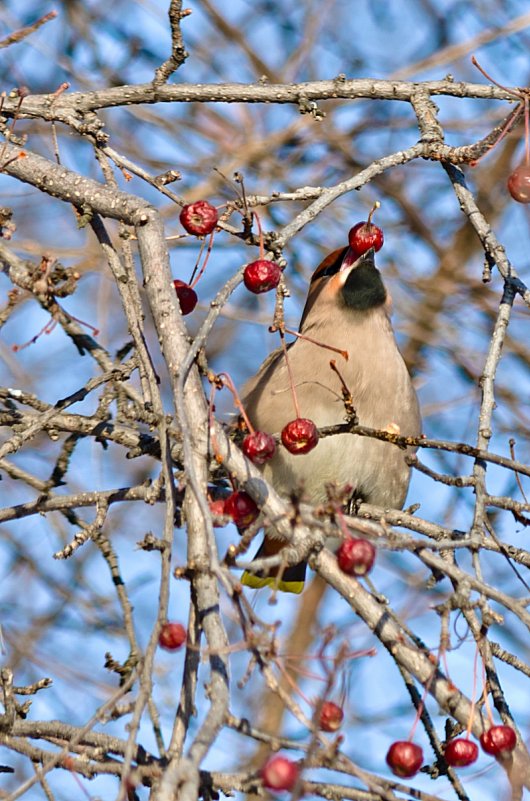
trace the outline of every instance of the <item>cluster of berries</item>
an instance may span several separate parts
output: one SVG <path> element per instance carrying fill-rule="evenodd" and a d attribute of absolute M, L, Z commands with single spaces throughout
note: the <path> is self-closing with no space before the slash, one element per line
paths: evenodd
<path fill-rule="evenodd" d="M 403 778 L 411 778 L 419 771 L 423 763 L 423 752 L 420 746 L 408 740 L 406 741 L 397 741 L 392 744 L 386 756 L 387 763 L 394 774 Z M 493 725 L 480 736 L 480 743 L 485 753 L 494 756 L 501 756 L 512 752 L 516 745 L 516 733 L 509 725 Z M 465 767 L 474 763 L 478 757 L 478 746 L 467 737 L 451 739 L 445 746 L 444 755 L 447 764 L 453 767 Z"/>
<path fill-rule="evenodd" d="M 213 233 L 218 223 L 218 210 L 206 200 L 200 200 L 184 206 L 180 214 L 180 221 L 186 231 L 194 236 L 203 237 Z M 245 287 L 254 294 L 261 294 L 276 288 L 280 282 L 282 270 L 278 263 L 264 258 L 259 258 L 246 265 L 243 276 Z M 367 221 L 357 223 L 349 232 L 349 245 L 357 259 L 373 247 L 376 252 L 381 249 L 384 239 L 382 230 L 371 222 L 372 213 L 380 205 L 376 203 Z M 180 303 L 182 314 L 186 315 L 192 312 L 197 303 L 197 295 L 193 287 L 177 278 L 173 283 Z"/>

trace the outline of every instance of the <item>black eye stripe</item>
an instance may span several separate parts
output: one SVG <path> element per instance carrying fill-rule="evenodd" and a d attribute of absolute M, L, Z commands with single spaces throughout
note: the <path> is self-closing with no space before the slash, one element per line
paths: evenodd
<path fill-rule="evenodd" d="M 337 262 L 332 265 L 329 266 L 325 269 L 319 274 L 319 277 L 330 276 L 335 274 L 339 271 L 340 267 L 340 263 Z"/>
<path fill-rule="evenodd" d="M 317 280 L 323 277 L 328 277 L 337 274 L 341 267 L 348 248 L 346 247 L 339 250 L 335 251 L 322 262 L 320 266 L 315 272 L 311 281 Z"/>

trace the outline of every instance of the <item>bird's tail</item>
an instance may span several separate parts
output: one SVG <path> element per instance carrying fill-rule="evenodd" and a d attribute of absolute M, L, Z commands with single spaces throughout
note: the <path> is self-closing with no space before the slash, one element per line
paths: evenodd
<path fill-rule="evenodd" d="M 304 587 L 306 568 L 306 562 L 301 562 L 293 566 L 282 567 L 281 565 L 269 569 L 266 574 L 262 571 L 252 572 L 245 570 L 241 579 L 242 584 L 254 589 L 265 587 L 270 587 L 275 590 L 299 594 Z M 276 554 L 285 546 L 285 542 L 265 536 L 262 544 L 254 557 L 256 559 Z"/>

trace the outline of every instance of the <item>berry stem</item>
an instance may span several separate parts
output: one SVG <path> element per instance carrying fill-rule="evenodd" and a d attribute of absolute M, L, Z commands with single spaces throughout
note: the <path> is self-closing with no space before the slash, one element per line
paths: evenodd
<path fill-rule="evenodd" d="M 488 145 L 484 153 L 469 163 L 471 167 L 475 167 L 486 155 L 500 143 L 511 130 L 518 120 L 521 113 L 521 103 L 519 103 L 512 111 L 509 115 L 498 136 L 492 143 Z"/>
<path fill-rule="evenodd" d="M 244 181 L 244 177 L 242 173 L 236 172 L 234 175 L 234 179 L 236 183 L 239 183 L 241 190 L 240 196 L 243 204 L 244 212 L 243 216 L 248 222 L 249 214 L 249 210 Z"/>
<path fill-rule="evenodd" d="M 304 659 L 304 657 L 300 657 L 288 655 L 282 655 L 278 654 L 284 661 L 290 673 L 295 673 L 303 678 L 321 682 L 325 680 L 319 673 L 297 665 L 294 661 Z"/>
<path fill-rule="evenodd" d="M 486 675 L 484 661 L 482 661 L 482 668 L 481 672 L 482 676 L 483 692 L 484 704 L 486 711 L 487 717 L 491 727 L 494 725 L 494 720 L 491 707 L 488 696 L 486 679 Z"/>
<path fill-rule="evenodd" d="M 256 211 L 252 213 L 254 217 L 258 228 L 259 236 L 259 258 L 264 260 L 265 251 L 264 253 L 263 233 L 261 224 L 259 216 Z"/>
<path fill-rule="evenodd" d="M 528 106 L 528 95 L 524 95 L 524 147 L 525 163 L 527 167 L 530 163 L 530 112 Z"/>
<path fill-rule="evenodd" d="M 52 317 L 43 327 L 39 332 L 30 339 L 24 343 L 20 345 L 14 344 L 11 349 L 15 352 L 22 350 L 33 344 L 44 334 L 48 335 L 53 331 L 57 324 L 57 320 Z"/>
<path fill-rule="evenodd" d="M 192 288 L 194 288 L 202 276 L 204 272 L 207 265 L 208 260 L 212 250 L 214 237 L 215 229 L 213 229 L 210 235 L 208 247 L 206 253 L 203 264 L 198 273 L 195 279 L 194 277 L 197 271 L 200 260 L 204 247 L 204 240 L 201 246 L 201 248 L 197 262 L 193 270 L 192 274 L 190 278 L 189 285 Z"/>
<path fill-rule="evenodd" d="M 81 319 L 76 317 L 69 312 L 65 312 L 69 319 L 74 321 L 82 325 L 91 330 L 94 336 L 97 336 L 99 333 L 99 329 L 93 326 L 89 323 Z"/>
<path fill-rule="evenodd" d="M 372 217 L 376 210 L 380 208 L 381 204 L 379 201 L 375 201 L 375 202 L 368 216 L 367 223 L 368 227 L 372 225 Z"/>
<path fill-rule="evenodd" d="M 301 697 L 308 706 L 312 706 L 311 700 L 306 696 L 301 688 L 293 678 L 283 664 L 281 659 L 277 658 L 273 660 L 276 665 L 285 682 L 292 688 L 293 692 Z M 280 573 L 278 576 L 278 581 L 282 580 Z M 286 569 L 287 565 L 284 565 L 282 572 Z"/>
<path fill-rule="evenodd" d="M 36 343 L 37 341 L 43 334 L 48 335 L 54 330 L 58 323 L 58 320 L 52 315 L 51 319 L 47 322 L 39 332 L 24 343 L 20 345 L 14 344 L 11 349 L 16 352 L 26 348 L 31 345 Z M 94 336 L 99 335 L 99 330 L 90 324 L 78 318 L 63 309 L 62 310 L 69 320 L 74 321 L 84 326 L 93 332 Z"/>
<path fill-rule="evenodd" d="M 418 724 L 422 716 L 426 698 L 434 678 L 437 672 L 441 658 L 445 659 L 445 652 L 447 645 L 447 638 L 442 625 L 442 632 L 440 638 L 440 645 L 438 651 L 438 655 L 431 674 L 424 686 L 424 691 L 416 711 L 416 715 L 407 741 L 411 742 Z"/>
<path fill-rule="evenodd" d="M 436 674 L 438 665 L 438 661 L 437 661 L 430 676 L 425 685 L 423 694 L 417 708 L 415 717 L 407 741 L 412 742 L 415 732 L 424 710 L 425 700 L 432 682 Z"/>
<path fill-rule="evenodd" d="M 472 64 L 481 72 L 486 79 L 509 94 L 521 100 L 522 98 L 520 93 L 501 84 L 490 76 L 479 63 L 474 55 L 470 57 Z"/>
<path fill-rule="evenodd" d="M 283 327 L 279 327 L 279 332 L 281 340 L 281 344 L 286 362 L 289 377 L 289 381 L 294 405 L 296 415 L 297 419 L 301 417 L 300 410 L 296 393 L 295 388 L 294 381 L 289 358 L 288 359 L 287 347 L 285 341 L 285 332 Z"/>
<path fill-rule="evenodd" d="M 525 503 L 528 503 L 528 499 L 525 493 L 524 487 L 523 487 L 519 473 L 515 472 L 516 481 Z M 510 454 L 513 461 L 516 461 L 515 449 L 516 439 L 510 438 L 509 442 Z M 484 670 L 484 664 L 483 667 Z"/>
<path fill-rule="evenodd" d="M 236 388 L 229 374 L 223 372 L 218 374 L 218 377 L 221 381 L 223 385 L 227 387 L 233 396 L 234 404 L 241 414 L 246 425 L 250 433 L 254 435 L 255 431 L 245 411 Z"/>
<path fill-rule="evenodd" d="M 478 644 L 477 644 L 474 658 L 473 667 L 473 682 L 471 698 L 471 703 L 469 716 L 468 723 L 466 729 L 466 739 L 470 738 L 471 731 L 476 703 L 477 677 L 477 666 L 479 651 Z"/>
<path fill-rule="evenodd" d="M 299 332 L 290 329 L 283 326 L 283 331 L 288 334 L 307 341 L 318 346 L 332 351 L 341 355 L 347 362 L 349 358 L 348 351 L 343 350 L 326 344 L 312 338 L 306 335 L 303 335 Z"/>

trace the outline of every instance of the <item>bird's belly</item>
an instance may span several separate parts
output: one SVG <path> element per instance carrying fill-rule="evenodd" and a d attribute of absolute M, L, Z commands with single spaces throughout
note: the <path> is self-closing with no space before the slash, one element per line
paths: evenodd
<path fill-rule="evenodd" d="M 299 490 L 304 498 L 315 505 L 327 500 L 327 485 L 331 483 L 340 488 L 350 484 L 352 494 L 376 505 L 401 509 L 407 493 L 410 469 L 405 460 L 407 452 L 390 443 L 351 434 L 339 434 L 321 439 L 315 449 L 307 454 L 292 455 L 280 445 L 273 459 L 264 466 L 264 475 L 279 493 L 286 497 Z M 376 327 L 368 329 L 363 349 L 351 350 L 349 361 L 340 364 L 341 375 L 351 392 L 353 404 L 360 424 L 377 429 L 395 427 L 403 436 L 419 435 L 421 425 L 416 398 L 408 373 L 392 337 L 385 337 Z M 341 383 L 329 366 L 318 361 L 315 346 L 299 340 L 289 350 L 300 416 L 311 418 L 318 428 L 344 423 L 345 409 L 341 394 Z M 283 354 L 277 353 L 264 366 L 242 399 L 253 426 L 270 433 L 278 432 L 296 416 L 288 374 Z"/>
<path fill-rule="evenodd" d="M 352 489 L 351 494 L 376 505 L 394 508 L 402 508 L 409 484 L 409 468 L 405 461 L 405 452 L 392 444 L 350 434 L 340 434 L 320 440 L 315 449 L 306 455 L 292 455 L 282 448 L 278 450 L 275 456 L 264 468 L 264 475 L 283 496 L 299 491 L 304 499 L 314 504 L 324 503 L 327 498 L 327 486 L 331 484 L 339 488 L 349 485 Z"/>

